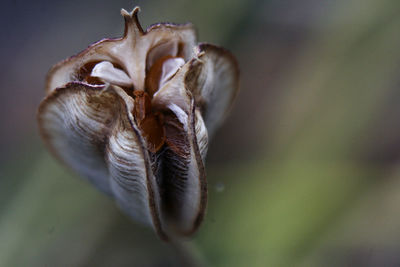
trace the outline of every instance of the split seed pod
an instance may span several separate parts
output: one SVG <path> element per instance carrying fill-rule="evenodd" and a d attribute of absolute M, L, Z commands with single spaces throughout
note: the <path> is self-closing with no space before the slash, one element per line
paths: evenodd
<path fill-rule="evenodd" d="M 47 95 L 39 107 L 38 118 L 39 127 L 44 141 L 55 156 L 105 193 L 113 197 L 120 208 L 134 219 L 152 227 L 162 239 L 166 240 L 170 237 L 188 236 L 196 231 L 204 216 L 207 199 L 207 185 L 204 167 L 204 162 L 208 146 L 208 141 L 223 118 L 232 102 L 238 88 L 238 68 L 234 56 L 224 49 L 210 44 L 196 44 L 195 32 L 192 25 L 156 24 L 143 31 L 136 16 L 140 8 L 136 7 L 130 14 L 122 8 L 125 25 L 124 37 L 117 39 L 104 39 L 92 45 L 82 52 L 54 66 L 48 74 L 46 86 Z"/>

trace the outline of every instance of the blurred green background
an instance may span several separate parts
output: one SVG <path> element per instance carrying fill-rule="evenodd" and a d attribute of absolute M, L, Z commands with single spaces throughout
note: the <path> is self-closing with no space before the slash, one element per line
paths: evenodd
<path fill-rule="evenodd" d="M 145 1 L 48 1 L 7 0 L 2 4 L 0 33 L 2 37 L 0 75 L 3 87 L 0 91 L 1 146 L 0 161 L 0 266 L 178 266 L 177 257 L 169 246 L 159 240 L 152 231 L 132 222 L 117 209 L 112 201 L 54 160 L 45 149 L 38 135 L 35 116 L 37 107 L 44 95 L 44 79 L 48 69 L 55 63 L 80 51 L 101 38 L 122 36 L 123 26 L 120 8 L 131 10 L 136 4 L 141 6 L 139 17 L 144 27 L 156 22 L 165 21 L 180 23 L 191 21 L 196 25 L 200 40 L 226 46 L 237 56 L 241 70 L 241 89 L 231 114 L 211 143 L 206 166 L 209 185 L 209 204 L 205 222 L 193 240 L 208 266 L 400 266 L 400 84 L 400 2 L 396 0 L 297 0 Z"/>

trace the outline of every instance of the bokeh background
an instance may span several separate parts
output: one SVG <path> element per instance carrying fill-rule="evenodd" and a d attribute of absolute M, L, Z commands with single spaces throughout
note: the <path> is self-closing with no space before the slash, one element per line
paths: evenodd
<path fill-rule="evenodd" d="M 209 204 L 205 222 L 193 240 L 208 266 L 400 266 L 400 260 L 400 29 L 400 2 L 396 0 L 272 0 L 134 1 L 130 0 L 102 1 L 88 0 L 50 1 L 4 0 L 1 8 L 0 119 L 0 266 L 178 266 L 178 260 L 173 250 L 158 239 L 152 231 L 131 221 L 116 208 L 112 200 L 103 195 L 53 159 L 45 149 L 39 137 L 36 122 L 36 110 L 44 94 L 44 77 L 53 64 L 82 50 L 93 42 L 105 37 L 120 37 L 123 32 L 123 20 L 119 12 L 121 7 L 130 10 L 136 5 L 142 6 L 139 17 L 145 28 L 154 22 L 167 21 L 181 23 L 190 21 L 197 25 L 199 40 L 226 46 L 237 56 L 241 70 L 241 89 L 231 114 L 211 143 L 206 167 L 209 185 Z"/>

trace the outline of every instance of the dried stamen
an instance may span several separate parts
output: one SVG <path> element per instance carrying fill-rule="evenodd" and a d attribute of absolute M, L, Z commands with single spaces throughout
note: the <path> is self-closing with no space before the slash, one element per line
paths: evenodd
<path fill-rule="evenodd" d="M 133 113 L 137 123 L 142 132 L 143 136 L 145 137 L 148 148 L 153 154 L 159 151 L 165 143 L 170 147 L 172 151 L 181 157 L 185 158 L 189 156 L 189 144 L 187 138 L 187 120 L 188 116 L 181 108 L 176 105 L 171 105 L 167 107 L 171 110 L 163 114 L 159 112 L 153 112 L 151 105 L 151 98 L 145 91 L 134 91 L 133 95 L 135 101 L 135 105 Z"/>
<path fill-rule="evenodd" d="M 157 112 L 153 113 L 151 109 L 151 100 L 149 96 L 146 92 L 140 91 L 134 91 L 134 101 L 135 99 L 134 116 L 138 125 L 142 132 L 147 144 L 149 150 L 153 153 L 155 153 L 160 150 L 163 145 L 165 141 L 165 132 L 163 124 L 163 118 L 161 113 Z"/>

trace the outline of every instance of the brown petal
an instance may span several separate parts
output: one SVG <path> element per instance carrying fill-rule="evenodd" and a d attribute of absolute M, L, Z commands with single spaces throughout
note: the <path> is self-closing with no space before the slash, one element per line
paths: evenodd
<path fill-rule="evenodd" d="M 166 239 L 160 220 L 160 198 L 155 178 L 150 168 L 148 154 L 144 147 L 144 142 L 132 118 L 133 100 L 120 88 L 105 88 L 101 86 L 90 86 L 80 83 L 69 83 L 65 87 L 54 90 L 40 105 L 38 117 L 41 133 L 48 146 L 58 158 L 103 191 L 113 196 L 120 207 L 128 214 L 144 223 L 153 226 L 162 239 Z"/>
<path fill-rule="evenodd" d="M 196 106 L 200 107 L 209 135 L 212 136 L 216 129 L 224 118 L 236 95 L 239 85 L 239 71 L 237 62 L 235 58 L 229 51 L 217 46 L 209 44 L 200 44 L 197 48 L 196 57 L 189 62 L 190 66 L 186 74 L 185 83 L 187 89 L 194 95 Z"/>
<path fill-rule="evenodd" d="M 119 108 L 117 95 L 108 91 L 102 91 L 103 87 L 91 87 L 81 84 L 71 83 L 62 88 L 58 88 L 43 100 L 39 108 L 38 119 L 41 134 L 46 143 L 55 156 L 100 188 L 104 192 L 110 193 L 108 182 L 108 173 L 103 156 L 106 142 L 106 137 L 114 123 Z"/>
<path fill-rule="evenodd" d="M 188 117 L 188 122 L 189 127 L 186 131 L 182 128 L 178 131 L 167 132 L 167 143 L 170 136 L 179 133 L 179 143 L 171 142 L 186 151 L 177 151 L 177 148 L 169 145 L 163 153 L 161 161 L 162 165 L 158 174 L 161 182 L 163 211 L 163 217 L 167 225 L 167 230 L 179 235 L 189 235 L 196 231 L 203 219 L 207 201 L 207 183 L 205 173 L 203 160 L 199 148 L 198 137 L 207 139 L 206 134 L 199 132 L 200 136 L 196 136 L 196 122 L 194 104 Z M 199 128 L 205 129 L 204 126 Z M 186 138 L 182 138 L 184 134 Z M 170 127 L 166 125 L 166 128 Z"/>
<path fill-rule="evenodd" d="M 50 70 L 47 75 L 46 84 L 46 93 L 49 93 L 59 87 L 61 87 L 70 82 L 75 82 L 84 81 L 86 77 L 81 74 L 84 73 L 86 75 L 90 74 L 92 68 L 98 63 L 103 61 L 116 62 L 116 59 L 107 51 L 111 51 L 112 47 L 114 47 L 116 43 L 121 42 L 120 40 L 105 39 L 91 45 L 85 50 L 80 53 L 61 62 L 53 66 Z"/>
<path fill-rule="evenodd" d="M 143 30 L 138 20 L 137 15 L 139 8 L 137 6 L 130 14 L 122 8 L 121 13 L 125 20 L 125 28 L 124 37 L 117 39 L 104 39 L 90 46 L 82 52 L 54 66 L 48 73 L 46 85 L 46 91 L 49 92 L 69 82 L 82 81 L 84 77 L 79 77 L 81 72 L 89 73 L 95 64 L 104 61 L 108 61 L 125 71 L 132 80 L 132 84 L 136 90 L 144 90 L 147 54 L 153 47 L 157 47 L 167 42 L 176 46 L 176 50 L 179 55 L 189 61 L 195 42 L 195 33 L 191 24 L 178 25 L 168 24 L 159 24 L 152 26 L 146 31 Z"/>
<path fill-rule="evenodd" d="M 149 51 L 147 62 L 151 66 L 151 62 L 155 62 L 157 59 L 167 55 L 181 57 L 188 61 L 192 58 L 193 54 L 193 50 L 196 44 L 196 33 L 194 27 L 191 23 L 181 24 L 163 23 L 159 23 L 151 26 L 147 29 L 146 34 L 146 38 L 148 38 L 153 41 L 154 39 L 152 47 Z"/>
<path fill-rule="evenodd" d="M 166 149 L 163 153 L 161 160 L 161 167 L 158 169 L 157 176 L 162 188 L 163 217 L 167 224 L 168 231 L 174 232 L 179 235 L 189 235 L 197 229 L 203 218 L 205 211 L 207 200 L 207 185 L 203 160 L 207 150 L 208 140 L 207 131 L 200 113 L 195 106 L 191 93 L 186 90 L 183 82 L 185 77 L 185 71 L 188 65 L 185 65 L 169 82 L 154 95 L 152 104 L 155 108 L 163 111 L 166 115 L 164 116 L 166 132 Z"/>

